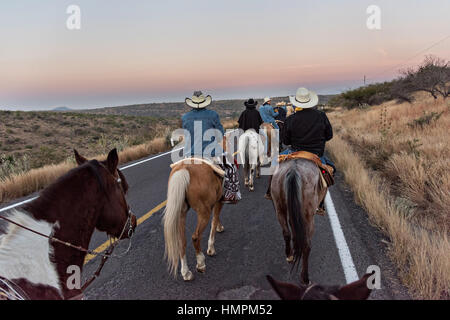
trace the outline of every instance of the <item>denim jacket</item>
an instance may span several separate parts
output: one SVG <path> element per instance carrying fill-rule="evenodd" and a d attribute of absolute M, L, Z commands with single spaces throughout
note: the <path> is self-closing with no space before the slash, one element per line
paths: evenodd
<path fill-rule="evenodd" d="M 259 111 L 264 122 L 273 124 L 273 125 L 276 129 L 280 129 L 275 121 L 275 117 L 278 116 L 278 113 L 274 111 L 274 110 L 271 105 L 267 104 L 265 104 L 259 108 Z"/>
<path fill-rule="evenodd" d="M 218 129 L 222 137 L 224 134 L 224 130 L 219 117 L 216 111 L 205 109 L 194 109 L 182 116 L 182 127 L 189 132 L 191 138 L 190 144 L 185 151 L 185 155 L 197 155 L 202 156 L 206 148 L 210 149 L 212 146 L 217 146 L 216 137 L 205 137 L 205 141 L 203 141 L 205 132 L 209 129 Z M 206 154 L 204 155 L 213 157 L 216 156 L 214 149 L 210 154 Z M 219 150 L 222 150 L 221 145 Z M 214 144 L 209 146 L 212 142 Z"/>

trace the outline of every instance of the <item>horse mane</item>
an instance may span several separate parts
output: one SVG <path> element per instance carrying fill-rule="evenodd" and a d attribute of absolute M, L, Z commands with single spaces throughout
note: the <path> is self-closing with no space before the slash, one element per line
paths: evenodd
<path fill-rule="evenodd" d="M 31 209 L 41 207 L 58 199 L 60 195 L 62 190 L 69 188 L 73 185 L 74 179 L 82 174 L 82 172 L 88 170 L 93 176 L 98 183 L 101 192 L 107 195 L 105 183 L 101 177 L 100 168 L 103 166 L 96 160 L 90 160 L 82 165 L 72 169 L 65 174 L 60 177 L 54 182 L 41 191 L 39 197 L 33 201 L 23 207 L 27 211 L 34 211 Z"/>

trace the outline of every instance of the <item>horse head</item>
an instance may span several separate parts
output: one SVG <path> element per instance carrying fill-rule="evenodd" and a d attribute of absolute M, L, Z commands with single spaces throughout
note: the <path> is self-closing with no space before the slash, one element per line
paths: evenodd
<path fill-rule="evenodd" d="M 107 195 L 98 218 L 96 228 L 120 239 L 127 238 L 131 236 L 137 224 L 136 216 L 133 215 L 125 197 L 129 187 L 125 177 L 122 172 L 118 169 L 118 157 L 117 150 L 113 149 L 109 153 L 106 160 L 102 161 L 97 161 L 100 165 L 98 170 L 102 187 Z M 74 151 L 76 163 L 80 166 L 90 162 L 75 150 Z"/>
<path fill-rule="evenodd" d="M 366 273 L 361 279 L 344 286 L 322 286 L 317 284 L 305 285 L 301 285 L 299 286 L 288 283 L 278 281 L 272 278 L 270 275 L 266 276 L 267 279 L 278 296 L 283 300 L 366 300 L 369 296 L 371 292 L 367 285 L 367 280 L 372 274 Z"/>

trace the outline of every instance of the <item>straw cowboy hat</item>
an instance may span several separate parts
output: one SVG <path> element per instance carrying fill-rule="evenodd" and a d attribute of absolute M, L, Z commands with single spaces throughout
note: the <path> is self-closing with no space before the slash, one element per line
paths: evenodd
<path fill-rule="evenodd" d="M 265 104 L 269 102 L 271 102 L 271 98 L 269 97 L 265 97 L 264 100 L 263 104 Z"/>
<path fill-rule="evenodd" d="M 190 98 L 185 98 L 185 102 L 188 106 L 192 108 L 199 109 L 204 108 L 211 104 L 212 100 L 211 96 L 209 95 L 205 97 L 201 91 L 196 91 L 192 94 L 194 95 Z"/>
<path fill-rule="evenodd" d="M 299 88 L 297 91 L 295 96 L 293 96 L 289 97 L 290 101 L 291 102 L 293 106 L 305 109 L 307 108 L 311 108 L 317 105 L 319 100 L 319 98 L 317 94 L 316 93 L 305 88 Z"/>
<path fill-rule="evenodd" d="M 282 102 L 278 102 L 276 105 L 277 107 L 280 106 L 286 106 L 286 102 L 284 101 L 280 101 Z"/>

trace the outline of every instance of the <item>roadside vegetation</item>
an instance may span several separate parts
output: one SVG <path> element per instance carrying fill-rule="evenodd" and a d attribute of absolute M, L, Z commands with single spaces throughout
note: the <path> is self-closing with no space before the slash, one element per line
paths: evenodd
<path fill-rule="evenodd" d="M 22 112 L 0 111 L 0 203 L 19 198 L 40 190 L 53 182 L 76 165 L 73 156 L 74 147 L 86 157 L 100 159 L 105 158 L 110 149 L 117 148 L 119 152 L 119 159 L 121 164 L 171 149 L 170 138 L 171 133 L 180 123 L 179 119 L 158 119 L 147 117 L 68 113 L 44 112 Z M 229 119 L 223 123 L 225 129 L 236 127 L 236 121 Z"/>
<path fill-rule="evenodd" d="M 344 103 L 328 114 L 336 135 L 327 147 L 338 167 L 344 173 L 346 181 L 354 191 L 356 201 L 367 210 L 371 222 L 380 228 L 389 239 L 388 250 L 392 259 L 397 265 L 401 279 L 409 288 L 413 297 L 431 299 L 450 299 L 450 243 L 449 239 L 450 225 L 450 153 L 450 99 L 447 100 L 450 80 L 437 86 L 437 91 L 417 90 L 421 85 L 418 81 L 409 87 L 406 82 L 402 84 L 406 99 L 383 95 L 399 81 L 407 81 L 403 78 L 391 83 L 379 84 L 354 90 L 350 94 L 344 93 L 337 97 L 334 103 Z M 429 67 L 426 59 L 424 64 L 409 73 L 409 81 Z M 363 93 L 364 100 L 355 99 L 356 93 Z M 447 62 L 445 72 L 449 75 L 450 66 Z M 376 99 L 371 102 L 370 97 L 380 99 L 381 103 Z M 422 83 L 423 87 L 429 87 Z"/>

